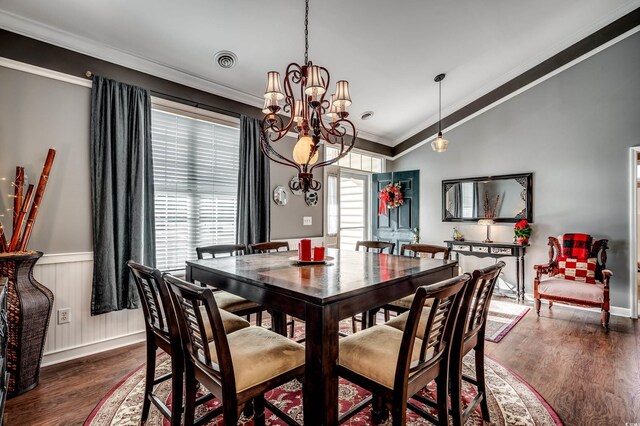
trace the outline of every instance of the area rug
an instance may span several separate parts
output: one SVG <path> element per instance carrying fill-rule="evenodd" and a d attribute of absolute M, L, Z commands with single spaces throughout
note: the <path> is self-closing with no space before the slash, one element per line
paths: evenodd
<path fill-rule="evenodd" d="M 486 358 L 485 364 L 489 406 L 492 425 L 549 426 L 563 424 L 555 412 L 534 389 L 518 376 L 494 360 Z M 144 392 L 145 370 L 144 365 L 128 375 L 103 398 L 85 421 L 84 426 L 131 425 L 139 425 Z M 302 386 L 298 381 L 292 381 L 266 394 L 266 398 L 303 425 L 302 394 Z M 345 380 L 340 379 L 339 390 L 340 413 L 344 412 L 368 396 L 368 392 Z M 359 426 L 371 424 L 370 406 L 343 424 Z M 152 406 L 146 426 L 168 426 L 169 424 L 159 411 Z M 158 357 L 156 375 L 167 373 L 171 369 L 168 355 L 163 354 Z M 156 392 L 163 400 L 170 401 L 170 384 L 167 380 L 156 387 Z M 474 357 L 473 352 L 464 358 L 464 373 L 474 377 Z M 432 424 L 408 410 L 407 425 L 427 425 Z M 464 383 L 463 396 L 465 403 L 472 400 L 477 393 L 474 386 Z M 483 424 L 479 406 L 465 425 L 472 426 Z M 218 400 L 213 400 L 205 406 L 198 408 L 197 417 L 221 404 Z M 286 425 L 268 410 L 265 414 L 268 425 Z M 423 392 L 433 398 L 435 394 L 435 383 L 432 382 Z M 242 417 L 238 424 L 248 426 L 253 425 L 253 419 Z M 218 417 L 207 425 L 218 426 L 223 425 L 222 417 Z M 341 329 L 347 332 L 351 324 L 341 325 Z M 296 326 L 296 335 L 298 335 L 302 326 Z M 418 402 L 413 402 L 427 409 Z"/>
<path fill-rule="evenodd" d="M 497 300 L 491 300 L 487 322 L 485 340 L 496 343 L 501 341 L 507 334 L 510 330 L 514 328 L 517 324 L 529 311 L 530 307 L 519 304 Z"/>

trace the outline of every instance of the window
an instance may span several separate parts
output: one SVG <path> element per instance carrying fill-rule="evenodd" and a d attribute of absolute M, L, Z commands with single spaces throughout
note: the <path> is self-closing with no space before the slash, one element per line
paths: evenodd
<path fill-rule="evenodd" d="M 351 152 L 337 162 L 337 166 L 354 169 L 370 172 L 377 173 L 383 172 L 383 159 L 381 158 L 359 153 L 351 151 Z M 325 149 L 325 159 L 331 159 L 336 158 L 339 152 L 337 148 L 326 146 Z"/>
<path fill-rule="evenodd" d="M 195 258 L 195 247 L 205 245 L 234 243 L 236 230 L 237 185 L 239 158 L 239 129 L 231 123 L 220 122 L 207 116 L 200 116 L 155 105 L 152 111 L 152 141 L 155 194 L 156 248 L 156 267 L 164 271 L 183 270 L 185 260 Z"/>

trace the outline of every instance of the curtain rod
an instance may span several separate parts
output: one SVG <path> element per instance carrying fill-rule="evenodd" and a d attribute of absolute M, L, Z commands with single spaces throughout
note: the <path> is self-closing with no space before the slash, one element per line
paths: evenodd
<path fill-rule="evenodd" d="M 152 90 L 150 90 L 151 95 L 163 98 L 170 100 L 176 100 L 187 105 L 226 115 L 237 118 L 240 118 L 241 114 L 237 112 L 205 104 L 187 99 L 177 96 Z M 91 71 L 87 70 L 84 74 L 86 78 L 93 79 L 94 75 Z"/>

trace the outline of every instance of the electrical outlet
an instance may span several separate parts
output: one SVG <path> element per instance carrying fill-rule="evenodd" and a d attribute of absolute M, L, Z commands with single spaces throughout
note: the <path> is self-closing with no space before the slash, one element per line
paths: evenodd
<path fill-rule="evenodd" d="M 308 216 L 304 216 L 306 217 L 303 217 L 303 226 L 311 226 L 312 224 L 312 217 Z"/>
<path fill-rule="evenodd" d="M 70 323 L 70 308 L 65 308 L 63 309 L 58 309 L 57 313 L 58 317 L 58 324 Z"/>

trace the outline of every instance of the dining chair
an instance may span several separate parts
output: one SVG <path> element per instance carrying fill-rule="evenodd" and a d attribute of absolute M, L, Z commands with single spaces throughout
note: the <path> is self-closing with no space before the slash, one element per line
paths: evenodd
<path fill-rule="evenodd" d="M 424 285 L 419 284 L 426 278 L 413 278 L 414 283 L 418 285 L 411 308 L 407 314 L 406 325 L 403 331 L 385 324 L 376 325 L 340 340 L 338 372 L 341 376 L 372 393 L 372 422 L 377 425 L 386 419 L 390 407 L 393 426 L 405 425 L 407 407 L 428 420 L 439 425 L 448 425 L 448 374 L 452 339 L 465 287 L 471 278 L 469 273 L 434 284 Z M 409 401 L 407 401 L 433 380 L 437 383 L 437 418 Z M 429 298 L 434 299 L 425 322 L 420 320 L 424 315 L 424 301 Z M 368 401 L 347 412 L 341 420 L 345 420 L 366 405 Z"/>
<path fill-rule="evenodd" d="M 389 254 L 393 254 L 395 247 L 395 243 L 382 241 L 357 241 L 355 250 L 360 252 L 360 247 L 363 247 L 365 252 L 374 251 L 372 252 L 382 253 L 387 249 Z"/>
<path fill-rule="evenodd" d="M 216 301 L 220 309 L 233 313 L 240 316 L 245 316 L 250 322 L 250 316 L 255 313 L 256 315 L 256 325 L 262 326 L 262 314 L 265 309 L 260 305 L 228 292 L 216 289 L 212 287 Z M 236 255 L 244 255 L 248 248 L 243 244 L 225 244 L 223 245 L 213 245 L 200 247 L 196 247 L 196 254 L 198 259 L 203 259 L 205 254 L 211 255 L 215 259 L 216 255 L 227 254 L 231 256 Z"/>
<path fill-rule="evenodd" d="M 472 279 L 467 289 L 461 308 L 461 315 L 456 326 L 454 341 L 459 342 L 452 347 L 450 373 L 452 413 L 453 425 L 460 426 L 464 424 L 474 410 L 478 403 L 480 403 L 483 420 L 489 424 L 490 420 L 486 389 L 484 361 L 486 327 L 490 303 L 496 283 L 505 263 L 501 261 L 484 269 L 475 270 L 472 275 Z M 477 386 L 477 394 L 464 411 L 462 409 L 462 380 Z M 475 379 L 463 374 L 462 369 L 463 357 L 474 349 L 475 365 Z"/>
<path fill-rule="evenodd" d="M 435 259 L 437 254 L 439 258 L 449 260 L 450 250 L 448 247 L 424 244 L 402 244 L 400 251 L 400 255 L 403 256 L 408 255 L 414 257 L 425 257 Z M 384 318 L 385 322 L 390 320 L 390 312 L 394 312 L 397 314 L 408 311 L 410 309 L 413 299 L 413 294 L 389 303 L 383 307 L 384 313 Z M 428 300 L 426 304 L 431 304 Z"/>
<path fill-rule="evenodd" d="M 167 286 L 163 279 L 160 271 L 129 260 L 128 266 L 132 272 L 141 301 L 145 321 L 146 337 L 146 352 L 147 356 L 145 390 L 141 422 L 145 423 L 148 417 L 151 403 L 167 418 L 172 426 L 180 425 L 183 406 L 182 400 L 183 390 L 184 355 L 181 344 L 179 328 Z M 156 358 L 158 347 L 170 356 L 171 364 L 171 373 L 155 378 Z M 248 322 L 241 318 L 225 312 L 222 319 L 226 333 L 230 333 L 249 326 Z M 171 378 L 172 406 L 170 410 L 161 399 L 153 391 L 153 386 L 163 382 Z M 206 335 L 211 336 L 210 332 Z"/>
<path fill-rule="evenodd" d="M 395 243 L 382 241 L 370 241 L 357 241 L 355 250 L 360 251 L 361 246 L 365 252 L 383 253 L 386 249 L 389 254 L 393 254 L 395 247 Z M 371 311 L 368 313 L 361 313 L 359 317 L 354 315 L 352 318 L 352 331 L 353 333 L 357 332 L 357 322 L 361 323 L 361 329 L 364 329 L 371 325 L 375 322 L 375 313 L 377 313 L 377 309 Z"/>
<path fill-rule="evenodd" d="M 203 259 L 205 254 L 210 254 L 214 259 L 217 255 L 224 254 L 228 254 L 229 256 L 240 255 L 244 255 L 247 250 L 246 246 L 243 244 L 220 244 L 216 245 L 213 245 L 201 247 L 196 247 L 197 259 Z"/>
<path fill-rule="evenodd" d="M 266 242 L 250 244 L 248 246 L 249 252 L 253 254 L 276 252 L 280 251 L 281 247 L 285 249 L 284 251 L 289 251 L 290 247 L 288 242 L 281 242 L 275 241 L 273 242 Z M 290 319 L 286 321 L 289 332 L 290 337 L 293 337 L 295 332 L 295 319 Z"/>
<path fill-rule="evenodd" d="M 163 276 L 170 287 L 170 293 L 177 315 L 185 358 L 185 379 L 186 385 L 184 425 L 204 424 L 220 414 L 224 416 L 224 425 L 236 425 L 241 412 L 248 404 L 253 404 L 254 424 L 260 426 L 265 425 L 264 410 L 265 406 L 280 418 L 288 419 L 287 424 L 296 424 L 293 420 L 272 404 L 264 399 L 264 393 L 294 379 L 301 379 L 304 373 L 305 350 L 303 346 L 280 335 L 261 327 L 247 327 L 230 334 L 225 334 L 219 309 L 211 289 L 199 287 L 170 275 Z M 197 419 L 195 417 L 196 394 L 199 382 L 211 392 L 198 400 L 218 398 L 222 405 Z M 205 323 L 211 323 L 212 342 L 204 341 L 201 336 L 206 335 Z"/>
<path fill-rule="evenodd" d="M 281 248 L 285 248 L 285 251 L 289 251 L 290 247 L 288 242 L 262 242 L 260 243 L 248 244 L 249 252 L 252 253 L 263 253 L 276 252 L 280 250 Z"/>
<path fill-rule="evenodd" d="M 490 421 L 484 370 L 484 340 L 489 307 L 492 295 L 498 278 L 506 263 L 500 261 L 493 265 L 473 272 L 472 277 L 464 293 L 452 341 L 450 366 L 451 410 L 453 425 L 458 426 L 463 425 L 480 402 L 483 419 L 486 423 Z M 477 394 L 464 411 L 462 409 L 462 379 L 477 387 Z M 475 364 L 475 379 L 462 374 L 462 364 L 464 356 L 469 353 L 474 348 Z M 406 312 L 384 323 L 388 326 L 401 330 L 405 330 L 410 312 Z M 418 328 L 419 332 L 424 328 L 432 308 L 425 305 Z M 434 406 L 434 402 L 419 394 L 413 397 L 419 401 L 428 405 Z"/>

